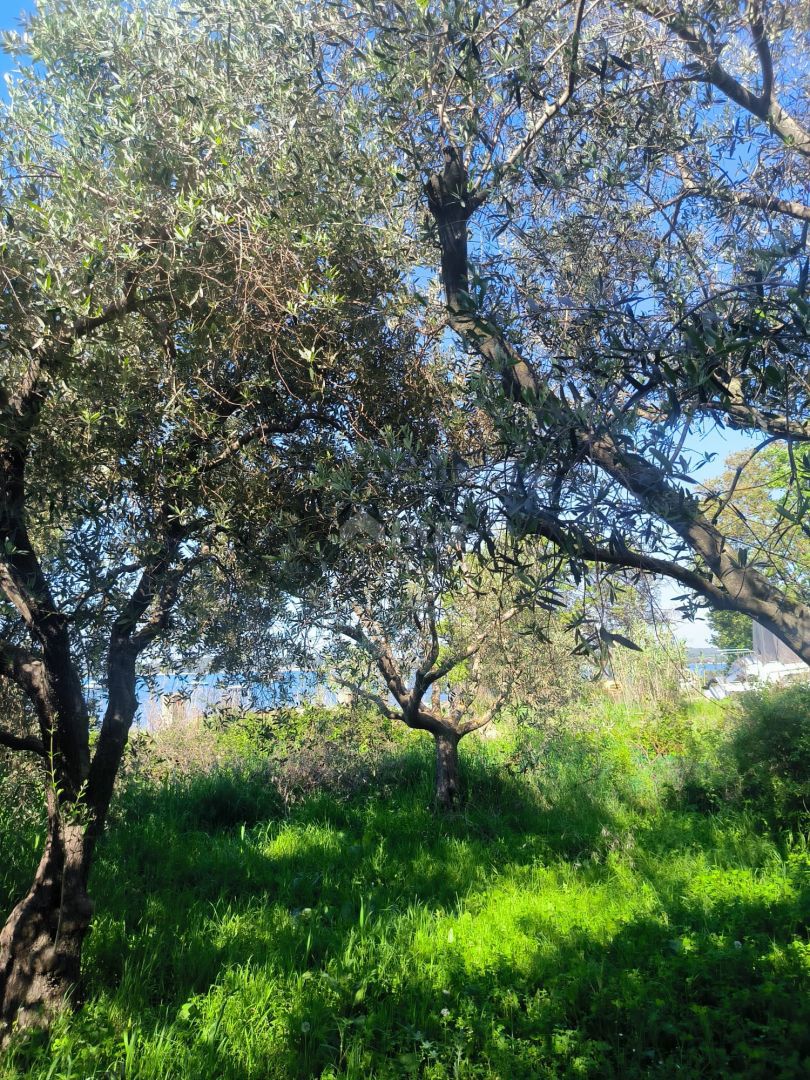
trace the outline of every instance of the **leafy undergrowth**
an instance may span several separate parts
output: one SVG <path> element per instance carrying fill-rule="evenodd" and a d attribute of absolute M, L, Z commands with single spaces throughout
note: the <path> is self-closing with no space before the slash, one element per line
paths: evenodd
<path fill-rule="evenodd" d="M 380 790 L 339 799 L 316 794 L 286 810 L 264 780 L 223 772 L 161 787 L 131 784 L 121 800 L 91 885 L 99 910 L 87 948 L 87 1004 L 51 1032 L 18 1045 L 0 1067 L 1 1080 L 32 1078 L 335 1078 L 742 1077 L 794 1078 L 810 1073 L 810 852 L 799 834 L 780 837 L 739 805 L 708 813 L 668 798 L 655 761 L 617 742 L 599 747 L 552 740 L 532 767 L 510 776 L 504 745 L 472 745 L 464 756 L 469 796 L 465 811 L 441 820 L 431 811 L 427 748 L 404 749 Z"/>

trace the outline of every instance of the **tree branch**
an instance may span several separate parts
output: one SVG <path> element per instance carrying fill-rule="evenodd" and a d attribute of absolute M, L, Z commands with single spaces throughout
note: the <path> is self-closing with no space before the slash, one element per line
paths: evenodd
<path fill-rule="evenodd" d="M 401 720 L 402 716 L 390 707 L 380 695 L 368 690 L 360 685 L 341 678 L 336 678 L 338 684 L 365 698 L 375 704 L 378 708 L 388 719 L 397 720 Z"/>
<path fill-rule="evenodd" d="M 675 201 L 696 197 L 702 197 L 739 206 L 744 206 L 779 213 L 797 220 L 810 222 L 810 205 L 796 201 L 753 192 L 743 192 L 719 186 L 713 181 L 709 184 L 701 184 L 691 171 L 683 153 L 677 151 L 674 156 L 683 185 L 683 191 L 677 196 Z"/>
<path fill-rule="evenodd" d="M 754 429 L 779 439 L 786 439 L 796 442 L 810 442 L 810 421 L 793 420 L 786 416 L 765 412 L 745 403 L 740 397 L 727 402 L 714 402 L 696 403 L 694 407 L 695 411 L 715 413 L 721 415 L 726 423 L 734 429 L 750 430 Z"/>
<path fill-rule="evenodd" d="M 315 411 L 307 411 L 288 422 L 267 423 L 260 421 L 228 442 L 222 451 L 214 458 L 200 466 L 199 472 L 211 472 L 234 456 L 239 451 L 255 441 L 263 442 L 276 435 L 293 434 L 309 421 L 319 423 L 342 430 L 340 423 L 332 417 Z"/>
<path fill-rule="evenodd" d="M 477 654 L 483 646 L 491 633 L 491 628 L 481 632 L 472 644 L 467 648 L 450 656 L 445 662 L 426 674 L 424 678 L 424 685 L 425 691 L 437 681 L 449 674 L 455 667 Z M 499 625 L 504 625 L 512 619 L 517 613 L 518 609 L 514 606 L 499 617 Z"/>
<path fill-rule="evenodd" d="M 711 600 L 714 606 L 729 610 L 738 610 L 727 592 L 697 571 L 674 562 L 630 549 L 623 542 L 612 547 L 597 543 L 583 530 L 573 523 L 561 521 L 551 515 L 538 510 L 529 510 L 520 520 L 522 535 L 537 535 L 549 540 L 567 554 L 583 561 L 636 569 L 659 576 L 671 578 Z"/>
<path fill-rule="evenodd" d="M 747 89 L 722 66 L 706 40 L 679 14 L 641 0 L 635 0 L 636 8 L 667 27 L 681 39 L 704 67 L 703 77 L 736 104 L 757 118 L 770 124 L 773 131 L 787 144 L 806 157 L 810 157 L 810 133 L 785 110 L 774 95 L 772 60 L 760 12 L 756 15 L 751 25 L 754 46 L 757 52 L 762 72 L 763 92 L 757 96 Z"/>
<path fill-rule="evenodd" d="M 761 6 L 758 0 L 754 0 L 751 6 L 752 10 L 750 24 L 752 40 L 760 62 L 762 78 L 762 88 L 760 99 L 765 104 L 769 103 L 773 97 L 774 79 L 774 72 L 771 52 L 764 25 Z"/>
<path fill-rule="evenodd" d="M 31 745 L 11 747 L 45 753 L 45 743 L 52 738 L 56 721 L 55 709 L 43 661 L 23 647 L 7 642 L 0 642 L 0 678 L 5 678 L 19 687 L 32 704 L 37 715 L 41 736 L 39 740 L 26 737 Z M 7 740 L 3 745 L 12 746 Z M 18 738 L 9 734 L 8 738 Z M 41 747 L 41 751 L 32 744 Z"/>
<path fill-rule="evenodd" d="M 390 646 L 381 633 L 379 642 L 374 640 L 360 627 L 343 624 L 336 628 L 338 632 L 354 641 L 370 656 L 377 666 L 389 690 L 405 714 L 413 707 L 412 694 L 408 693 L 392 653 Z"/>
<path fill-rule="evenodd" d="M 503 688 L 490 706 L 482 716 L 476 717 L 458 725 L 457 730 L 460 737 L 467 735 L 475 731 L 484 729 L 491 722 L 499 708 L 502 706 L 508 695 L 508 688 Z"/>
<path fill-rule="evenodd" d="M 734 205 L 775 212 L 801 221 L 810 222 L 810 205 L 794 200 L 789 200 L 753 192 L 739 192 L 728 189 L 720 189 L 712 187 L 704 188 L 696 184 L 692 188 L 683 192 L 682 197 L 687 198 L 699 196 Z"/>
<path fill-rule="evenodd" d="M 514 165 L 527 152 L 546 126 L 570 100 L 576 88 L 578 51 L 585 5 L 585 0 L 579 0 L 576 11 L 571 42 L 571 55 L 566 86 L 556 100 L 546 105 L 526 136 L 504 160 L 502 168 L 507 169 Z"/>
<path fill-rule="evenodd" d="M 559 421 L 574 450 L 604 471 L 608 476 L 636 498 L 644 512 L 654 515 L 667 524 L 708 566 L 720 591 L 710 590 L 714 603 L 731 598 L 733 608 L 749 614 L 810 662 L 810 606 L 795 602 L 773 586 L 762 574 L 739 561 L 718 529 L 701 513 L 694 497 L 671 485 L 666 472 L 635 453 L 626 449 L 611 432 L 589 430 L 582 415 L 571 407 L 548 383 L 541 384 L 528 364 L 505 339 L 498 328 L 478 315 L 465 292 L 459 292 L 459 282 L 466 281 L 467 267 L 454 256 L 454 281 L 445 282 L 450 327 L 501 375 L 507 394 L 531 409 L 545 430 L 550 421 Z M 434 199 L 428 203 L 434 216 L 444 211 L 436 202 L 434 185 Z M 462 190 L 466 190 L 466 173 L 461 173 Z M 667 567 L 661 569 L 669 576 L 679 577 Z M 704 580 L 699 580 L 701 591 L 707 596 Z"/>
<path fill-rule="evenodd" d="M 34 753 L 42 757 L 46 756 L 45 746 L 41 740 L 32 736 L 18 736 L 4 730 L 0 729 L 0 746 L 17 751 Z"/>
<path fill-rule="evenodd" d="M 141 297 L 137 296 L 134 281 L 126 291 L 123 297 L 106 305 L 97 315 L 80 317 L 74 321 L 71 333 L 67 338 L 60 341 L 61 348 L 68 347 L 75 341 L 82 339 L 101 327 L 153 304 L 172 302 L 173 298 L 170 293 L 154 293 Z"/>

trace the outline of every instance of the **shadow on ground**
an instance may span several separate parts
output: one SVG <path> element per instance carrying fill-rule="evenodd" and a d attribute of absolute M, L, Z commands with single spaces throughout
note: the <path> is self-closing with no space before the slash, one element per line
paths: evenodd
<path fill-rule="evenodd" d="M 119 807 L 120 824 L 107 840 L 93 883 L 100 911 L 87 956 L 88 1005 L 69 1027 L 70 1064 L 48 1075 L 39 1064 L 55 1048 L 28 1044 L 8 1075 L 167 1077 L 501 1077 L 800 1077 L 810 1072 L 810 896 L 806 853 L 781 847 L 740 813 L 713 818 L 682 810 L 643 809 L 599 784 L 559 786 L 552 794 L 478 765 L 470 773 L 476 797 L 464 812 L 441 820 L 433 814 L 422 775 L 425 762 L 404 759 L 375 796 L 310 799 L 287 815 L 260 780 L 209 779 L 191 791 L 130 793 Z"/>

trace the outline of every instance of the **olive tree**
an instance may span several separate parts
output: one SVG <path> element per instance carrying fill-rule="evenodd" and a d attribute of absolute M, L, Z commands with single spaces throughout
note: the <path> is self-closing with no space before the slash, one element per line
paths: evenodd
<path fill-rule="evenodd" d="M 342 6 L 340 31 L 326 8 L 319 28 L 343 58 L 342 77 L 364 101 L 382 150 L 403 175 L 403 233 L 421 242 L 423 266 L 441 263 L 441 296 L 425 297 L 433 313 L 440 307 L 468 362 L 472 387 L 494 422 L 493 448 L 522 466 L 522 483 L 503 503 L 515 527 L 558 543 L 581 572 L 591 565 L 629 567 L 672 578 L 715 609 L 745 611 L 810 660 L 810 606 L 750 563 L 732 535 L 703 507 L 690 472 L 700 459 L 699 438 L 709 425 L 734 428 L 797 448 L 808 440 L 808 184 L 810 115 L 802 87 L 807 75 L 807 23 L 801 4 L 687 0 L 498 5 L 420 3 L 410 5 L 353 3 Z"/>
<path fill-rule="evenodd" d="M 306 512 L 314 462 L 338 462 L 355 440 L 369 440 L 406 405 L 420 361 L 404 328 L 398 271 L 387 246 L 385 199 L 393 180 L 383 164 L 368 167 L 356 139 L 349 138 L 353 105 L 323 92 L 313 67 L 307 21 L 283 3 L 265 5 L 257 23 L 252 3 L 45 1 L 8 46 L 22 59 L 0 121 L 0 365 L 0 681 L 16 688 L 26 702 L 23 723 L 0 727 L 0 746 L 41 761 L 47 787 L 47 837 L 31 888 L 0 930 L 0 1040 L 13 1027 L 46 1021 L 78 984 L 83 940 L 91 920 L 88 878 L 137 704 L 136 679 L 144 658 L 191 645 L 201 632 L 191 597 L 202 578 L 217 583 L 227 565 L 247 566 L 254 523 L 260 517 L 268 544 L 281 544 Z M 103 684 L 100 716 L 85 690 L 88 676 Z"/>
<path fill-rule="evenodd" d="M 330 681 L 374 703 L 383 715 L 432 736 L 435 748 L 435 800 L 441 810 L 456 806 L 460 796 L 458 745 L 462 738 L 485 727 L 508 699 L 516 674 L 511 665 L 483 662 L 509 632 L 510 623 L 536 599 L 546 600 L 542 588 L 515 590 L 510 579 L 492 569 L 493 558 L 507 554 L 509 536 L 492 537 L 494 522 L 486 524 L 489 497 L 486 466 L 475 478 L 448 441 L 429 445 L 391 434 L 388 444 L 360 454 L 340 480 L 333 469 L 321 489 L 323 512 L 330 503 L 335 509 L 319 546 L 308 548 L 315 565 L 307 567 L 300 582 L 300 559 L 287 557 L 288 588 L 295 601 L 288 628 L 305 656 L 320 655 L 320 667 Z M 481 548 L 481 532 L 487 532 L 489 550 Z"/>

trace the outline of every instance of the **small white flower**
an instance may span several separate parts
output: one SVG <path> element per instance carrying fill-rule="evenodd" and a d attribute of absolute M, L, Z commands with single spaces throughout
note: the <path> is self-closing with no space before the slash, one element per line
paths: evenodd
<path fill-rule="evenodd" d="M 733 943 L 733 947 L 736 949 L 741 949 L 742 945 L 741 941 L 737 940 L 736 939 Z"/>
<path fill-rule="evenodd" d="M 445 1007 L 441 1011 L 440 1015 L 445 1018 L 449 1016 L 451 1014 L 450 1013 L 449 1009 Z"/>
<path fill-rule="evenodd" d="M 304 1021 L 301 1025 L 301 1029 L 302 1033 L 307 1034 L 311 1029 L 311 1025 L 308 1021 Z"/>

